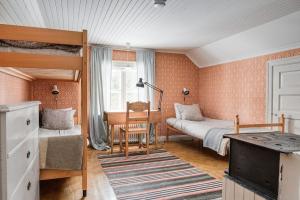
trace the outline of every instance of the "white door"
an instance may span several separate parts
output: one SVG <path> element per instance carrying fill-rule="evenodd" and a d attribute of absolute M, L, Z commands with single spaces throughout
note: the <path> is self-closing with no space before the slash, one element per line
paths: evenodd
<path fill-rule="evenodd" d="M 286 118 L 286 127 L 285 131 L 291 133 L 300 134 L 300 57 L 298 56 L 269 62 L 268 65 L 269 88 L 268 95 L 268 120 L 271 122 L 277 122 L 279 117 L 283 113 Z"/>

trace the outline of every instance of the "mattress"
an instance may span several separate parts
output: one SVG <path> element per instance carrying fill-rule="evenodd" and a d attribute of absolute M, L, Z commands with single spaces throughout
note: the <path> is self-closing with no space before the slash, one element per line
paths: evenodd
<path fill-rule="evenodd" d="M 81 52 L 81 46 L 75 45 L 69 45 L 55 44 L 36 42 L 25 41 L 5 40 L 0 40 L 0 51 L 7 52 L 15 52 L 26 53 L 49 54 L 60 55 L 58 54 L 65 55 L 75 55 L 79 56 Z"/>
<path fill-rule="evenodd" d="M 52 130 L 41 128 L 39 130 L 39 139 L 40 161 L 40 169 L 51 169 L 74 170 L 80 170 L 82 166 L 83 144 L 83 138 L 81 134 L 81 129 L 79 125 L 78 125 L 68 130 Z"/>
<path fill-rule="evenodd" d="M 175 128 L 187 134 L 200 139 L 203 140 L 210 129 L 215 128 L 233 128 L 234 124 L 233 121 L 225 120 L 220 120 L 208 118 L 204 118 L 204 120 L 200 121 L 199 121 L 179 120 L 175 118 L 168 118 L 166 121 L 168 125 L 170 125 Z"/>
<path fill-rule="evenodd" d="M 81 129 L 80 125 L 75 125 L 72 129 L 64 130 L 53 130 L 41 128 L 39 128 L 39 138 L 48 137 L 64 136 L 75 135 L 81 135 Z"/>

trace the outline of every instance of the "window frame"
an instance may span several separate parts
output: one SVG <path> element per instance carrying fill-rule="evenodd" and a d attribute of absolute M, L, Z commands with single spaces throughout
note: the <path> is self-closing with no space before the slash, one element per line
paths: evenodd
<path fill-rule="evenodd" d="M 112 100 L 110 103 L 110 110 L 113 111 L 125 111 L 126 107 L 127 90 L 126 85 L 126 76 L 127 70 L 131 70 L 125 68 L 131 68 L 127 66 L 132 64 L 132 68 L 135 68 L 136 74 L 137 77 L 137 70 L 136 61 L 119 61 L 113 60 L 112 63 L 112 71 L 115 70 L 116 70 L 120 71 L 121 75 L 121 83 L 120 92 L 116 92 L 116 90 L 113 90 L 111 87 L 110 96 L 111 96 L 113 92 L 113 91 L 116 93 L 120 93 L 121 97 L 121 105 L 120 110 L 112 109 Z M 138 99 L 138 88 L 136 91 L 137 97 Z M 118 68 L 119 66 L 119 70 Z"/>

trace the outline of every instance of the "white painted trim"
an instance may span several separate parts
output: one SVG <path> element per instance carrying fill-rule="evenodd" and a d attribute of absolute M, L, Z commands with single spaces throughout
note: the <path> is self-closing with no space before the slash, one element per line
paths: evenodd
<path fill-rule="evenodd" d="M 268 63 L 267 61 L 266 70 L 267 74 L 266 75 L 266 101 L 266 116 L 267 123 L 271 123 L 272 121 L 272 115 L 271 115 L 273 104 L 272 106 L 273 87 L 273 83 L 272 85 L 273 79 L 273 64 L 269 61 Z"/>
<path fill-rule="evenodd" d="M 187 51 L 189 50 L 176 50 L 162 49 L 158 49 L 154 51 L 161 53 L 166 53 L 179 54 L 183 54 L 187 56 Z"/>
<path fill-rule="evenodd" d="M 272 114 L 273 104 L 272 106 L 273 98 L 272 100 L 273 94 L 273 72 L 274 66 L 279 65 L 290 64 L 300 62 L 300 56 L 294 56 L 292 57 L 284 58 L 268 61 L 266 67 L 266 73 L 267 71 L 266 78 L 266 118 L 268 123 L 271 123 L 272 121 Z"/>
<path fill-rule="evenodd" d="M 293 63 L 297 63 L 299 62 L 300 56 L 294 56 L 292 57 L 282 58 L 268 61 L 268 63 L 270 63 L 271 65 L 275 65 L 288 64 L 286 63 L 290 64 Z"/>

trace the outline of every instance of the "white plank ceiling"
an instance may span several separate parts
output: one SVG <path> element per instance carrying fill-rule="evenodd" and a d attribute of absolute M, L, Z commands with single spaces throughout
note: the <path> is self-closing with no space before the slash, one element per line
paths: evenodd
<path fill-rule="evenodd" d="M 190 49 L 203 46 L 226 37 L 265 23 L 300 10 L 300 0 L 186 0 L 167 0 L 167 5 L 163 8 L 154 8 L 153 4 L 153 0 L 0 0 L 0 23 L 71 30 L 78 30 L 87 29 L 89 34 L 89 42 L 110 45 L 125 46 L 127 41 L 134 47 L 176 50 L 184 51 Z"/>

